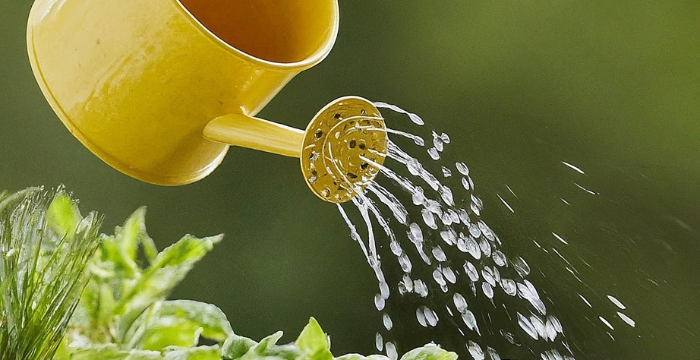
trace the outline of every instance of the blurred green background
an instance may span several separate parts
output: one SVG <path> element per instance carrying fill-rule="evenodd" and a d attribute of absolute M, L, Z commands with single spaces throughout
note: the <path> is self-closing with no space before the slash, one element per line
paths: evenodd
<path fill-rule="evenodd" d="M 341 29 L 336 46 L 326 61 L 296 77 L 263 111 L 260 116 L 301 128 L 331 99 L 350 94 L 393 103 L 422 115 L 428 125 L 452 135 L 451 152 L 468 164 L 485 208 L 483 218 L 505 242 L 508 251 L 529 260 L 538 289 L 553 301 L 575 354 L 582 359 L 700 358 L 700 91 L 700 4 L 696 1 L 513 1 L 342 0 Z M 234 148 L 213 175 L 193 185 L 171 188 L 153 186 L 128 178 L 101 162 L 69 134 L 48 106 L 35 82 L 27 59 L 24 33 L 31 0 L 0 0 L 0 189 L 16 190 L 33 185 L 66 185 L 81 201 L 82 211 L 97 210 L 106 215 L 104 230 L 109 232 L 139 206 L 148 205 L 147 227 L 162 249 L 187 232 L 200 236 L 225 233 L 225 241 L 198 267 L 172 297 L 200 300 L 220 305 L 238 333 L 258 339 L 282 328 L 290 342 L 312 315 L 332 336 L 334 353 L 374 352 L 374 334 L 380 327 L 380 317 L 372 304 L 377 282 L 334 206 L 317 200 L 302 181 L 296 160 Z M 571 245 L 559 251 L 581 267 L 582 284 L 568 274 L 556 256 L 540 249 L 561 245 L 550 233 L 562 235 Z M 637 325 L 634 329 L 615 319 L 613 332 L 603 326 L 596 316 L 614 319 L 615 308 L 605 297 L 610 293 L 622 301 Z M 587 175 L 579 175 L 562 164 L 562 160 L 580 167 Z M 587 309 L 576 294 L 585 292 L 594 309 Z M 598 194 L 590 195 L 573 186 L 575 182 Z M 512 214 L 499 199 L 499 195 L 514 208 Z"/>

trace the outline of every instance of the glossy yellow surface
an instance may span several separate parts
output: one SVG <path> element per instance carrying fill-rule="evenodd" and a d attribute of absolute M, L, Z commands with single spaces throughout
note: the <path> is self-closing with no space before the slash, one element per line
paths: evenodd
<path fill-rule="evenodd" d="M 37 0 L 32 8 L 28 25 L 28 51 L 33 70 L 43 93 L 63 123 L 83 144 L 104 161 L 125 174 L 150 183 L 165 185 L 179 185 L 193 182 L 207 175 L 220 163 L 228 148 L 227 144 L 206 139 L 202 132 L 209 121 L 231 114 L 254 116 L 295 74 L 316 64 L 326 56 L 334 43 L 338 27 L 338 0 L 182 0 Z M 300 139 L 299 130 L 289 129 L 288 135 Z"/>

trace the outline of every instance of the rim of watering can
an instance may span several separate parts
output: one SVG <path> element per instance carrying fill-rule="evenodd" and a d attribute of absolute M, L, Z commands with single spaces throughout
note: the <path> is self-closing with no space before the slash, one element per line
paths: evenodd
<path fill-rule="evenodd" d="M 227 51 L 244 59 L 255 63 L 259 65 L 273 69 L 296 70 L 302 71 L 316 65 L 327 57 L 335 43 L 339 29 L 339 5 L 337 0 L 330 0 L 334 14 L 332 23 L 332 27 L 328 33 L 326 41 L 323 44 L 315 53 L 303 60 L 290 63 L 269 61 L 249 54 L 231 45 L 216 35 L 199 21 L 179 0 L 171 0 L 197 28 L 201 32 Z"/>

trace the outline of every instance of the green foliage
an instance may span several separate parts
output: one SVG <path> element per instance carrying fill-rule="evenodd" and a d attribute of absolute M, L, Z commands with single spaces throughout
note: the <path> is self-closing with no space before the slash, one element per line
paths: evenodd
<path fill-rule="evenodd" d="M 363 356 L 352 353 L 335 359 L 330 350 L 330 340 L 313 317 L 293 344 L 277 344 L 283 332 L 274 333 L 258 342 L 235 334 L 223 312 L 214 305 L 188 300 L 165 300 L 171 291 L 204 256 L 221 240 L 221 236 L 199 238 L 187 235 L 160 253 L 145 230 L 145 208 L 137 209 L 121 227 L 117 227 L 113 236 L 97 236 L 99 217 L 92 213 L 83 219 L 74 201 L 61 190 L 53 194 L 34 188 L 12 195 L 0 194 L 0 307 L 3 317 L 0 327 L 0 359 L 42 360 L 46 359 L 63 360 L 390 360 L 382 355 Z M 455 360 L 457 356 L 432 344 L 407 353 L 401 360 Z M 211 346 L 200 345 L 200 337 L 217 343 Z"/>
<path fill-rule="evenodd" d="M 42 360 L 51 358 L 62 341 L 64 331 L 88 278 L 83 270 L 96 249 L 100 219 L 94 212 L 82 218 L 74 201 L 61 189 L 55 192 L 32 188 L 12 195 L 0 194 L 0 308 L 2 315 L 0 326 L 0 359 L 11 359 Z"/>

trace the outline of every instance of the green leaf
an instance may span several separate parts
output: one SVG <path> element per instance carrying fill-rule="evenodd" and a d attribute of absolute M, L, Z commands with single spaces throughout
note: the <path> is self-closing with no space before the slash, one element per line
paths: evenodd
<path fill-rule="evenodd" d="M 176 316 L 180 318 L 186 319 L 202 328 L 202 336 L 206 338 L 222 342 L 229 336 L 233 334 L 230 324 L 225 315 L 217 306 L 210 304 L 195 301 L 183 300 L 176 300 L 172 301 L 165 301 L 162 306 L 159 312 L 160 316 Z"/>
<path fill-rule="evenodd" d="M 224 359 L 230 360 L 234 360 L 238 359 L 244 355 L 252 348 L 256 345 L 256 342 L 248 338 L 240 336 L 234 334 L 229 336 L 223 344 L 221 353 Z"/>
<path fill-rule="evenodd" d="M 221 349 L 217 346 L 201 346 L 194 348 L 176 348 L 166 351 L 163 358 L 166 360 L 221 360 Z"/>
<path fill-rule="evenodd" d="M 47 213 L 47 221 L 52 229 L 57 232 L 59 238 L 73 233 L 82 219 L 77 206 L 73 200 L 68 195 L 58 192 L 50 204 Z"/>
<path fill-rule="evenodd" d="M 444 350 L 438 346 L 434 344 L 428 344 L 423 347 L 412 350 L 402 356 L 400 360 L 457 360 L 457 354 Z"/>
<path fill-rule="evenodd" d="M 141 348 L 147 350 L 153 350 L 160 351 L 170 346 L 187 347 L 192 347 L 197 345 L 202 328 L 195 323 L 186 319 L 173 316 L 167 316 L 165 317 L 158 317 L 153 321 L 149 322 L 141 341 Z"/>
<path fill-rule="evenodd" d="M 163 358 L 160 352 L 140 350 L 122 350 L 112 343 L 108 345 L 102 345 L 91 348 L 77 350 L 72 353 L 70 360 L 148 360 L 162 360 Z"/>
<path fill-rule="evenodd" d="M 333 357 L 330 351 L 330 344 L 327 336 L 323 331 L 317 321 L 313 318 L 311 318 L 308 325 L 303 330 L 297 340 L 296 343 L 302 353 L 302 359 L 325 360 L 331 360 Z"/>
<path fill-rule="evenodd" d="M 163 300 L 169 293 L 186 275 L 191 269 L 194 264 L 198 261 L 221 240 L 221 236 L 203 238 L 199 239 L 188 235 L 166 249 L 157 256 L 154 262 L 138 280 L 130 288 L 124 297 L 120 298 L 114 310 L 115 315 L 120 316 L 117 326 L 117 339 L 121 342 L 127 342 L 125 337 L 136 319 L 142 315 L 145 310 L 155 302 Z"/>

